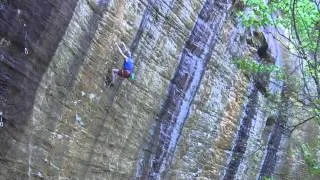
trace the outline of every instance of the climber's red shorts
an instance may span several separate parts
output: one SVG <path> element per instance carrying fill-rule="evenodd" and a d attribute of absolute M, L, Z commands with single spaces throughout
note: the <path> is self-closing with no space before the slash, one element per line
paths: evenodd
<path fill-rule="evenodd" d="M 130 76 L 130 71 L 121 69 L 118 71 L 118 75 L 121 77 L 125 78 L 129 78 Z"/>

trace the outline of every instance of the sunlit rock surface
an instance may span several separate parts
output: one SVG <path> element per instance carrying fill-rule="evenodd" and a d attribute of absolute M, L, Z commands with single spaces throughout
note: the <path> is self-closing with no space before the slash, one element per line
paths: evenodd
<path fill-rule="evenodd" d="M 278 179 L 297 179 L 310 176 L 303 161 L 299 145 L 302 142 L 314 145 L 319 136 L 318 127 L 310 123 L 299 129 L 290 136 L 282 126 L 297 124 L 298 120 L 291 117 L 283 117 L 277 109 L 270 110 L 270 103 L 266 95 L 267 89 L 279 95 L 284 90 L 269 83 L 269 74 L 259 77 L 250 78 L 239 71 L 234 63 L 237 57 L 251 57 L 258 61 L 285 66 L 293 61 L 283 48 L 271 37 L 267 33 L 246 29 L 239 24 L 235 14 L 238 2 L 218 0 L 71 0 L 66 1 L 50 0 L 6 0 L 0 2 L 0 110 L 3 114 L 4 127 L 0 129 L 0 179 L 227 179 L 261 179 L 272 176 Z M 132 52 L 136 65 L 136 81 L 118 79 L 113 88 L 106 85 L 105 80 L 110 78 L 112 68 L 120 68 L 123 60 L 114 42 L 124 42 Z M 261 48 L 266 42 L 270 48 L 266 51 Z"/>

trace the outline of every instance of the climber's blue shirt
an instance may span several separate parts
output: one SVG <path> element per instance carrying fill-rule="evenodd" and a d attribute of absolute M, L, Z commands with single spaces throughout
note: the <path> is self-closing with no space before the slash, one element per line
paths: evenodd
<path fill-rule="evenodd" d="M 124 63 L 123 65 L 123 69 L 126 70 L 130 71 L 130 73 L 133 72 L 134 68 L 134 63 L 132 58 L 131 57 L 127 57 L 127 58 Z"/>

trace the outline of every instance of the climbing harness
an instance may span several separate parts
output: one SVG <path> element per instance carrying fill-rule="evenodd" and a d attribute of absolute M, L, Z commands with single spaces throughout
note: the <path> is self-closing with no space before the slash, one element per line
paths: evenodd
<path fill-rule="evenodd" d="M 3 114 L 4 113 L 0 112 L 0 127 L 2 128 L 4 125 L 2 120 L 2 116 Z"/>

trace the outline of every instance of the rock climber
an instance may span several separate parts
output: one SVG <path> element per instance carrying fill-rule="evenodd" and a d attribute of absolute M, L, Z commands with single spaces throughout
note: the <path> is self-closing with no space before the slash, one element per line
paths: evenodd
<path fill-rule="evenodd" d="M 131 55 L 131 53 L 127 48 L 123 42 L 121 42 L 123 49 L 115 42 L 116 45 L 119 50 L 121 55 L 125 58 L 124 61 L 122 69 L 112 69 L 112 79 L 111 84 L 113 85 L 115 82 L 116 76 L 119 76 L 123 78 L 127 78 L 134 79 L 134 61 Z"/>

